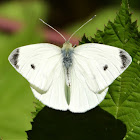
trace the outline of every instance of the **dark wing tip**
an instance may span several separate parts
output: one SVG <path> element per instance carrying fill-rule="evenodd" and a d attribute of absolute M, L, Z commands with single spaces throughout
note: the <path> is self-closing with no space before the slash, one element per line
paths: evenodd
<path fill-rule="evenodd" d="M 125 51 L 124 50 L 120 50 L 119 55 L 120 53 L 119 57 L 120 56 L 122 64 L 121 69 L 127 68 L 127 67 L 131 64 L 132 60 L 131 56 Z"/>
<path fill-rule="evenodd" d="M 20 49 L 15 49 L 15 51 L 14 49 L 10 55 L 9 55 L 8 59 L 9 61 L 14 67 L 18 69 L 19 68 L 18 64 L 19 50 Z"/>

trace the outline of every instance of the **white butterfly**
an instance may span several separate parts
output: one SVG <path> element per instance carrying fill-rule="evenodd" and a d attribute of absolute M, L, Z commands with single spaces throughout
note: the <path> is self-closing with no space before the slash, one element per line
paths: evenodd
<path fill-rule="evenodd" d="M 16 49 L 12 52 L 8 58 L 11 64 L 23 77 L 27 79 L 30 84 L 34 96 L 44 104 L 52 108 L 60 110 L 69 110 L 73 112 L 85 112 L 97 106 L 104 99 L 106 94 L 108 90 L 108 86 L 129 66 L 132 61 L 131 57 L 126 51 L 119 48 L 114 47 L 106 45 L 94 43 L 88 43 L 80 45 L 75 48 L 71 46 L 73 45 L 67 41 L 66 41 L 61 48 L 55 45 L 47 43 L 35 44 L 21 47 Z M 64 38 L 62 34 L 60 35 Z"/>

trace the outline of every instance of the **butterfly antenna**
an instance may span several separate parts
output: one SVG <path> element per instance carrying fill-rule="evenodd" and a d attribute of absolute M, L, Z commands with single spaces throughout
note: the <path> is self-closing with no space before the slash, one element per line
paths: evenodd
<path fill-rule="evenodd" d="M 52 29 L 60 35 L 65 41 L 66 43 L 66 38 L 58 31 L 50 25 L 41 19 L 39 17 L 40 22 L 41 21 L 46 25 Z"/>
<path fill-rule="evenodd" d="M 68 40 L 69 42 L 70 40 L 75 33 L 77 32 L 84 26 L 89 22 L 95 17 L 97 16 L 95 14 L 93 17 L 86 22 L 79 28 L 72 34 Z"/>

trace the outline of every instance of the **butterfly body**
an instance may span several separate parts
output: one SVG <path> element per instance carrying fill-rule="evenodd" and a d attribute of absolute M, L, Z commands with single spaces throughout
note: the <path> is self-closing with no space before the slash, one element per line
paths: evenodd
<path fill-rule="evenodd" d="M 65 73 L 65 77 L 67 86 L 70 86 L 71 85 L 70 76 L 70 71 L 73 63 L 73 59 L 72 59 L 74 51 L 74 50 L 71 43 L 67 42 L 66 41 L 63 45 L 62 49 L 61 50 L 62 55 L 63 59 L 63 64 Z"/>

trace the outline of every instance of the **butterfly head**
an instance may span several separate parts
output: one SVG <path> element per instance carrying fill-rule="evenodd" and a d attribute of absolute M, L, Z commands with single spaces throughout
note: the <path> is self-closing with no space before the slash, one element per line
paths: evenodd
<path fill-rule="evenodd" d="M 63 45 L 62 50 L 67 50 L 65 51 L 69 50 L 73 50 L 72 44 L 68 41 L 66 41 Z"/>

